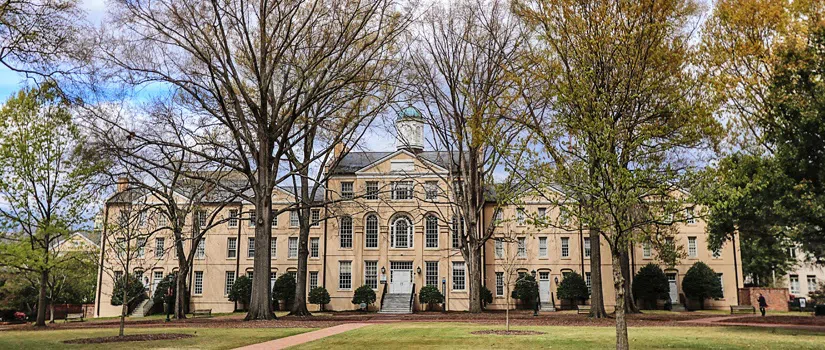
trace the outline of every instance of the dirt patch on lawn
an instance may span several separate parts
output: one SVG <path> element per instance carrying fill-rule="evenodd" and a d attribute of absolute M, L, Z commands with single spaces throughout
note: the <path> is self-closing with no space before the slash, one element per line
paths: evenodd
<path fill-rule="evenodd" d="M 67 340 L 63 343 L 70 344 L 96 344 L 107 343 L 130 342 L 143 341 L 166 340 L 172 340 L 195 337 L 194 335 L 177 333 L 159 333 L 155 334 L 136 334 L 120 336 L 115 336 L 91 338 L 84 338 Z"/>
<path fill-rule="evenodd" d="M 725 319 L 723 322 L 738 323 L 763 324 L 794 325 L 802 325 L 825 326 L 825 317 L 803 316 L 767 316 L 763 317 L 757 316 L 753 316 L 749 317 L 745 317 Z"/>
<path fill-rule="evenodd" d="M 503 330 L 483 330 L 479 331 L 474 331 L 470 334 L 479 335 L 536 335 L 547 334 L 544 332 L 524 330 L 509 330 L 511 331 Z"/>

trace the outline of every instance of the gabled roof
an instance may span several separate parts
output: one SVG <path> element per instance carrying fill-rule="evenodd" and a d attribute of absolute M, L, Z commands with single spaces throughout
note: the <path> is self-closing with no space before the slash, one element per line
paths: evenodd
<path fill-rule="evenodd" d="M 388 157 L 404 151 L 398 151 L 394 152 L 350 152 L 343 157 L 334 168 L 330 169 L 330 174 L 337 175 L 351 175 L 361 170 L 372 166 Z M 456 157 L 457 152 L 427 151 L 415 154 L 415 157 L 431 163 L 445 169 L 457 169 L 457 165 L 458 161 Z"/>

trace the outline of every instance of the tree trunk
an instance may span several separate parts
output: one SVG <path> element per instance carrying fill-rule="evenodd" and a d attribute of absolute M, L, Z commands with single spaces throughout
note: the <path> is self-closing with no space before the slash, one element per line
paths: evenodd
<path fill-rule="evenodd" d="M 308 310 L 307 305 L 307 265 L 309 254 L 308 245 L 310 226 L 310 208 L 304 208 L 300 210 L 302 212 L 300 225 L 298 245 L 298 262 L 296 280 L 295 298 L 292 305 L 290 315 L 301 316 L 312 316 Z M 302 184 L 302 191 L 306 190 L 306 184 Z"/>
<path fill-rule="evenodd" d="M 600 239 L 600 235 L 598 231 L 590 228 L 589 234 L 591 245 L 591 255 L 590 259 L 591 277 L 591 303 L 590 318 L 606 318 L 607 314 L 605 310 L 602 283 L 601 268 Z"/>
<path fill-rule="evenodd" d="M 615 310 L 616 328 L 616 350 L 625 350 L 629 349 L 629 345 L 626 320 L 625 317 L 625 281 L 621 269 L 621 253 L 614 247 L 612 254 L 612 262 L 614 289 L 616 292 L 616 296 L 615 300 L 616 304 Z"/>
<path fill-rule="evenodd" d="M 256 214 L 255 239 L 255 246 L 263 249 L 256 249 L 256 253 L 254 259 L 252 289 L 250 301 L 247 314 L 244 320 L 270 320 L 275 318 L 272 308 L 271 286 L 270 282 L 271 262 L 270 252 L 271 222 L 271 190 L 268 194 L 258 192 L 255 196 L 255 210 Z M 263 167 L 259 169 L 258 180 L 262 183 L 268 183 L 272 181 L 269 177 L 269 171 Z"/>
<path fill-rule="evenodd" d="M 46 294 L 47 293 L 46 288 L 48 281 L 48 271 L 44 269 L 41 273 L 41 277 L 38 298 L 38 302 L 36 320 L 35 326 L 40 327 L 45 327 L 46 325 Z"/>
<path fill-rule="evenodd" d="M 54 307 L 53 303 L 49 303 L 50 319 L 49 323 L 54 323 L 55 321 L 55 314 Z"/>
<path fill-rule="evenodd" d="M 480 246 L 472 245 L 469 250 L 469 255 L 467 261 L 467 267 L 469 283 L 469 313 L 481 313 L 482 311 L 480 294 L 481 292 L 481 257 Z"/>
<path fill-rule="evenodd" d="M 628 247 L 627 250 L 621 253 L 621 270 L 625 281 L 624 286 L 624 291 L 625 313 L 632 314 L 637 314 L 641 312 L 636 303 L 632 292 L 631 281 L 632 272 L 630 266 L 630 247 Z"/>
<path fill-rule="evenodd" d="M 187 282 L 187 278 L 189 271 L 189 266 L 183 257 L 178 260 L 179 264 L 179 271 L 176 280 L 176 291 L 174 309 L 174 315 L 175 319 L 186 319 L 186 314 L 185 316 L 186 308 Z"/>

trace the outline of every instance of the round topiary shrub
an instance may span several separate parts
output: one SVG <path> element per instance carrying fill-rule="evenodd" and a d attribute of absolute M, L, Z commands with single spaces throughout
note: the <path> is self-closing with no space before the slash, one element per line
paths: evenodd
<path fill-rule="evenodd" d="M 235 281 L 229 293 L 228 297 L 229 301 L 237 302 L 245 307 L 249 305 L 250 299 L 251 298 L 252 282 L 251 278 L 244 276 L 239 276 Z"/>
<path fill-rule="evenodd" d="M 285 309 L 291 309 L 295 296 L 296 281 L 291 274 L 285 273 L 276 279 L 272 289 L 273 305 L 275 309 L 279 309 L 279 301 L 284 301 Z"/>
<path fill-rule="evenodd" d="M 716 272 L 703 262 L 696 262 L 686 273 L 682 283 L 682 288 L 687 298 L 693 300 L 698 301 L 700 305 L 700 309 L 704 309 L 704 305 L 705 299 L 712 298 L 722 298 L 723 296 L 721 284 Z"/>
<path fill-rule="evenodd" d="M 362 286 L 358 288 L 354 291 L 354 295 L 352 300 L 352 304 L 359 305 L 362 303 L 364 303 L 368 305 L 373 304 L 376 300 L 376 295 L 374 291 L 370 287 L 366 285 L 362 285 Z"/>
<path fill-rule="evenodd" d="M 557 294 L 559 299 L 569 300 L 570 302 L 574 304 L 578 301 L 583 303 L 589 296 L 589 291 L 587 287 L 586 282 L 582 276 L 576 272 L 572 272 L 565 275 L 563 279 L 559 284 Z"/>
<path fill-rule="evenodd" d="M 536 297 L 538 296 L 538 284 L 536 281 L 535 277 L 528 274 L 522 274 L 517 280 L 514 288 L 511 294 L 512 298 L 521 300 L 523 307 L 530 309 L 534 305 Z"/>
<path fill-rule="evenodd" d="M 444 302 L 444 297 L 437 287 L 432 285 L 427 285 L 422 288 L 419 292 L 419 299 L 420 303 L 427 305 L 427 310 L 432 310 L 434 305 Z"/>
<path fill-rule="evenodd" d="M 128 304 L 133 301 L 141 300 L 146 297 L 146 294 L 141 280 L 137 277 L 131 274 L 127 274 L 116 280 L 113 289 L 111 301 L 111 305 L 118 306 L 124 304 L 124 290 L 126 290 L 126 303 Z"/>
<path fill-rule="evenodd" d="M 633 279 L 632 290 L 635 297 L 642 301 L 642 306 L 646 309 L 656 309 L 657 301 L 661 299 L 665 300 L 669 298 L 669 283 L 665 274 L 659 266 L 653 263 L 649 263 L 640 269 Z"/>
<path fill-rule="evenodd" d="M 311 304 L 315 304 L 319 305 L 319 310 L 323 310 L 325 304 L 329 303 L 331 299 L 329 294 L 327 290 L 323 287 L 315 287 L 310 290 L 309 295 L 309 299 L 308 299 Z"/>

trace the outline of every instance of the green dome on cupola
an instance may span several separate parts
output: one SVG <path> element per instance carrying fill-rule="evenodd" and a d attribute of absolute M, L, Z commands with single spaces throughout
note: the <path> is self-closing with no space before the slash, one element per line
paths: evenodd
<path fill-rule="evenodd" d="M 410 106 L 405 108 L 399 113 L 399 119 L 423 119 L 421 112 L 416 108 L 414 107 Z"/>
<path fill-rule="evenodd" d="M 419 110 L 411 106 L 401 110 L 398 117 L 395 122 L 396 126 L 396 146 L 398 150 L 407 150 L 415 153 L 423 151 L 424 145 L 423 129 L 425 121 Z"/>

